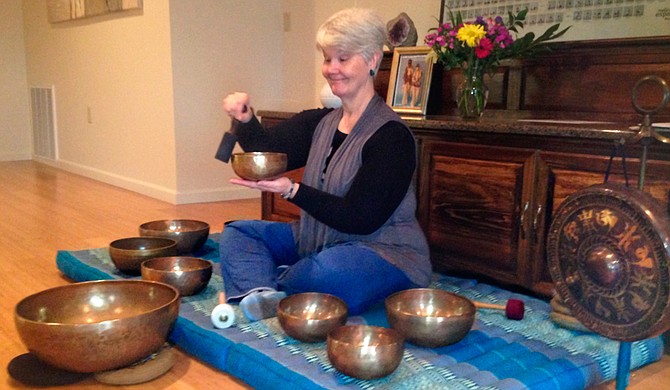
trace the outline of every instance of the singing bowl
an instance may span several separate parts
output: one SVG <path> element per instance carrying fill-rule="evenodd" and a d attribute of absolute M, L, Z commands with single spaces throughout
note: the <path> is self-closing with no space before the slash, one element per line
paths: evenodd
<path fill-rule="evenodd" d="M 234 171 L 240 178 L 254 181 L 272 179 L 277 177 L 286 171 L 287 167 L 287 155 L 283 153 L 263 152 L 247 152 L 243 153 L 234 153 L 231 157 L 231 164 Z"/>
<path fill-rule="evenodd" d="M 15 310 L 15 324 L 21 339 L 30 352 L 42 361 L 57 368 L 74 372 L 91 373 L 124 367 L 145 358 L 163 346 L 178 316 L 179 306 L 179 293 L 175 288 L 162 283 L 139 280 L 107 280 L 76 283 L 49 289 L 26 297 L 17 304 Z"/>
<path fill-rule="evenodd" d="M 327 335 L 327 354 L 330 361 L 336 369 L 346 375 L 361 379 L 375 379 L 389 375 L 398 367 L 402 359 L 404 348 L 404 341 L 402 335 L 394 329 L 365 325 L 346 325 L 334 329 Z"/>
<path fill-rule="evenodd" d="M 462 296 L 442 290 L 426 288 L 418 288 L 398 292 L 386 298 L 385 304 L 387 319 L 391 327 L 399 331 L 407 341 L 419 346 L 435 348 L 456 343 L 466 336 L 473 324 L 476 312 L 474 304 L 468 299 Z"/>
<path fill-rule="evenodd" d="M 188 296 L 197 294 L 207 286 L 212 274 L 212 263 L 206 260 L 194 257 L 176 256 L 155 258 L 144 261 L 141 265 L 141 271 L 142 279 L 147 280 L 165 283 L 175 287 L 179 292 L 181 296 Z"/>
<path fill-rule="evenodd" d="M 152 258 L 175 256 L 177 253 L 177 242 L 171 239 L 156 237 L 130 237 L 116 240 L 110 243 L 108 250 L 111 259 L 117 269 L 124 273 L 132 275 L 141 275 L 141 263 Z"/>
<path fill-rule="evenodd" d="M 202 248 L 206 242 L 209 235 L 210 227 L 208 223 L 202 221 L 186 219 L 173 219 L 171 220 L 158 220 L 144 223 L 139 226 L 139 235 L 145 237 L 154 237 L 167 238 L 176 241 L 177 245 L 177 255 L 192 253 Z"/>
<path fill-rule="evenodd" d="M 308 292 L 291 295 L 281 300 L 278 305 L 277 315 L 280 325 L 286 334 L 298 340 L 309 343 L 314 342 L 325 341 L 329 331 L 346 323 L 348 316 L 348 308 L 346 303 L 339 298 L 329 294 Z"/>

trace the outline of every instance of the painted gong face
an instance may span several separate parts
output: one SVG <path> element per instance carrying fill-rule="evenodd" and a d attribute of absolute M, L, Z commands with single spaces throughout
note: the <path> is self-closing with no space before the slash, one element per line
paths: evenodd
<path fill-rule="evenodd" d="M 668 215 L 658 202 L 642 191 L 615 184 L 604 184 L 589 187 L 570 196 L 561 204 L 553 220 L 547 240 L 547 252 L 550 272 L 560 298 L 582 324 L 591 330 L 612 339 L 623 341 L 635 341 L 659 335 L 670 327 L 670 277 L 668 266 L 670 255 L 670 225 Z"/>

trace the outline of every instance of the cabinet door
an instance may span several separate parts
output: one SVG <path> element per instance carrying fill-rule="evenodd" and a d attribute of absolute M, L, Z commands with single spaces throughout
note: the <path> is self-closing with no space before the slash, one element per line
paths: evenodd
<path fill-rule="evenodd" d="M 533 235 L 531 212 L 535 207 L 535 183 L 538 173 L 536 168 L 538 153 L 531 149 L 515 148 L 426 140 L 422 145 L 419 199 L 419 218 L 430 242 L 432 261 L 437 271 L 456 271 L 486 276 L 501 282 L 530 288 L 531 282 L 528 262 L 532 252 L 530 245 L 535 239 Z"/>
<path fill-rule="evenodd" d="M 609 157 L 574 153 L 567 153 L 542 151 L 539 164 L 548 168 L 548 179 L 545 191 L 547 195 L 546 210 L 547 222 L 565 199 L 573 193 L 592 185 L 604 183 L 605 176 L 609 163 Z M 643 190 L 655 198 L 670 211 L 670 163 L 666 161 L 648 160 Z M 640 170 L 640 160 L 629 155 L 625 170 L 621 158 L 615 158 L 610 168 L 610 174 L 607 181 L 614 183 L 625 183 L 625 178 L 627 173 L 629 186 L 637 189 Z M 535 269 L 532 271 L 534 283 L 531 289 L 544 294 L 550 294 L 553 287 L 553 283 L 548 268 L 546 260 L 546 254 L 543 243 L 541 249 L 536 255 L 541 261 L 531 262 Z M 545 223 L 543 231 L 538 231 L 538 236 L 543 238 L 550 227 L 550 223 Z M 542 192 L 542 187 L 537 189 Z M 541 238 L 540 243 L 545 241 Z"/>

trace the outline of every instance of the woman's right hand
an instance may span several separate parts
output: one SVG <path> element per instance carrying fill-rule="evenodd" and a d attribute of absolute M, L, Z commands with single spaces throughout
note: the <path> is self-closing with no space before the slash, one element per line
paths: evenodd
<path fill-rule="evenodd" d="M 235 92 L 225 97 L 223 101 L 223 110 L 234 119 L 244 123 L 249 122 L 253 116 L 253 111 L 250 109 L 249 98 L 248 94 L 244 92 Z"/>

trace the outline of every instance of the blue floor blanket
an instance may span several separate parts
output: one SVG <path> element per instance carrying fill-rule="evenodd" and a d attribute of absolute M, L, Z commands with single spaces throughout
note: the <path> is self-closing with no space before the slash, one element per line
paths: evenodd
<path fill-rule="evenodd" d="M 431 349 L 417 347 L 407 342 L 402 362 L 396 371 L 387 377 L 375 380 L 359 380 L 339 373 L 330 363 L 327 357 L 325 342 L 311 344 L 297 341 L 283 332 L 276 318 L 249 323 L 236 306 L 237 324 L 227 329 L 215 329 L 210 322 L 210 313 L 218 303 L 218 292 L 222 286 L 218 260 L 218 234 L 212 234 L 204 247 L 195 255 L 215 262 L 214 273 L 208 287 L 197 295 L 182 298 L 179 317 L 170 338 L 172 342 L 191 355 L 244 381 L 255 388 L 276 389 L 459 389 L 583 389 L 615 378 L 619 343 L 597 335 L 560 328 L 549 319 L 550 308 L 548 302 L 535 298 L 512 293 L 506 290 L 470 279 L 464 279 L 435 274 L 431 287 L 458 293 L 476 301 L 503 304 L 510 298 L 522 299 L 526 306 L 525 318 L 520 321 L 508 320 L 503 312 L 495 310 L 479 310 L 473 328 L 463 340 L 451 346 Z M 57 267 L 65 275 L 75 281 L 130 278 L 116 270 L 105 248 L 76 251 L 58 251 L 56 261 Z M 659 360 L 663 353 L 662 337 L 632 343 L 632 370 Z M 388 327 L 383 306 L 379 305 L 360 316 L 349 317 L 348 324 L 362 323 Z"/>

